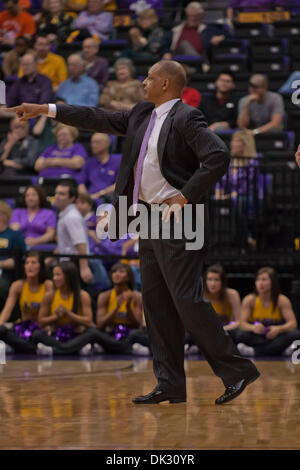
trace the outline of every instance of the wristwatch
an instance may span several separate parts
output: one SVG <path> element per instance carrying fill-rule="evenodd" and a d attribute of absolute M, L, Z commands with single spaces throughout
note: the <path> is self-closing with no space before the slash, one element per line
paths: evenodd
<path fill-rule="evenodd" d="M 258 129 L 254 129 L 253 131 L 253 135 L 256 135 L 260 133 L 260 130 Z"/>

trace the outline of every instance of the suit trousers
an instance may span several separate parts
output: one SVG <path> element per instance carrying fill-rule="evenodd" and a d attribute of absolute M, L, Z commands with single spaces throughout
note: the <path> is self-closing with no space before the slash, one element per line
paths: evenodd
<path fill-rule="evenodd" d="M 190 333 L 216 375 L 221 378 L 226 387 L 256 373 L 256 367 L 250 360 L 241 356 L 228 333 L 224 331 L 221 321 L 209 301 L 203 298 L 203 281 L 202 274 L 204 259 L 204 254 L 202 250 L 186 250 L 186 242 L 190 241 L 183 235 L 181 239 L 175 239 L 174 234 L 174 217 L 171 215 L 171 226 L 169 239 L 163 239 L 162 232 L 163 223 L 160 213 L 159 235 L 158 239 L 150 238 L 151 216 L 151 210 L 148 204 L 148 223 L 148 237 L 140 238 L 139 249 L 143 300 L 145 316 L 153 357 L 153 369 L 159 385 L 163 389 L 176 389 L 180 393 L 185 393 L 186 385 L 184 365 L 184 342 L 185 330 Z M 194 220 L 189 223 L 195 224 Z"/>

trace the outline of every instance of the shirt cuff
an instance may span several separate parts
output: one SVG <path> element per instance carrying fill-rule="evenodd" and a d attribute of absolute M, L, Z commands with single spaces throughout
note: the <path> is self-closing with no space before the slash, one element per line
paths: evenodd
<path fill-rule="evenodd" d="M 51 118 L 56 118 L 57 111 L 56 106 L 55 104 L 49 103 L 48 106 L 48 112 L 47 116 Z"/>

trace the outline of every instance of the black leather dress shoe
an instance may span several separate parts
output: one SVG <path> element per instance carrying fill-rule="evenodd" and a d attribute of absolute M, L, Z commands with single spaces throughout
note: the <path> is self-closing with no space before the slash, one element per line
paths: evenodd
<path fill-rule="evenodd" d="M 158 388 L 155 388 L 153 391 L 146 395 L 142 396 L 135 397 L 132 401 L 134 404 L 157 404 L 161 402 L 168 401 L 172 404 L 177 403 L 186 402 L 186 395 L 182 394 L 183 395 L 180 395 L 169 390 L 170 391 L 165 391 Z"/>
<path fill-rule="evenodd" d="M 256 374 L 242 380 L 233 385 L 226 387 L 225 393 L 221 396 L 215 400 L 215 404 L 223 404 L 232 400 L 241 394 L 246 387 L 248 385 L 256 380 L 260 375 L 260 372 L 259 374 L 258 370 Z"/>

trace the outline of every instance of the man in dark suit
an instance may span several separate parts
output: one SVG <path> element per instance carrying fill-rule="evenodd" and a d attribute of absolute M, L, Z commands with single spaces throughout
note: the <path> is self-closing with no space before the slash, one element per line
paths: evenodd
<path fill-rule="evenodd" d="M 202 273 L 204 253 L 208 240 L 206 208 L 204 247 L 200 250 L 186 250 L 187 237 L 183 235 L 179 240 L 175 235 L 175 224 L 182 208 L 184 222 L 194 228 L 197 224 L 197 206 L 205 203 L 208 191 L 226 171 L 229 163 L 228 151 L 222 141 L 208 129 L 202 112 L 183 103 L 180 98 L 185 82 L 185 71 L 179 63 L 172 61 L 161 61 L 152 66 L 143 84 L 147 101 L 138 103 L 130 112 L 107 112 L 100 109 L 65 105 L 24 105 L 11 109 L 23 120 L 42 114 L 54 117 L 61 122 L 84 129 L 125 136 L 123 156 L 115 190 L 114 206 L 117 212 L 120 196 L 127 196 L 129 206 L 137 204 L 137 197 L 148 209 L 148 221 L 151 225 L 151 205 L 165 203 L 165 210 L 159 213 L 159 238 L 140 237 L 140 259 L 144 310 L 153 354 L 153 365 L 158 384 L 150 394 L 132 399 L 135 404 L 146 404 L 164 402 L 177 403 L 186 401 L 186 386 L 184 366 L 184 330 L 191 332 L 197 344 L 217 376 L 221 378 L 226 388 L 225 393 L 215 401 L 217 405 L 231 400 L 240 394 L 247 385 L 258 378 L 259 373 L 253 363 L 240 355 L 210 303 L 202 297 L 203 286 Z M 169 219 L 173 223 L 169 239 L 163 238 L 163 226 Z M 192 209 L 190 216 L 186 215 L 183 208 L 188 203 Z"/>

